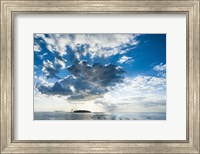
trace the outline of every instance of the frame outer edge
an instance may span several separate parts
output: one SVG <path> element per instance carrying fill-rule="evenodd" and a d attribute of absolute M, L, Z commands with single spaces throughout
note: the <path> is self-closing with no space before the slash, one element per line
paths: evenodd
<path fill-rule="evenodd" d="M 184 147 L 163 146 L 159 147 L 159 145 L 154 147 L 153 144 L 146 144 L 140 147 L 133 147 L 129 145 L 132 143 L 125 143 L 128 147 L 122 145 L 118 147 L 113 144 L 110 146 L 106 146 L 106 144 L 102 144 L 106 147 L 93 147 L 98 143 L 92 143 L 86 145 L 77 143 L 76 145 L 81 147 L 75 147 L 75 143 L 72 147 L 60 147 L 52 146 L 48 143 L 43 144 L 43 146 L 36 146 L 36 144 L 19 143 L 11 143 L 11 104 L 8 103 L 12 101 L 11 95 L 12 95 L 11 89 L 13 88 L 12 77 L 12 64 L 11 41 L 11 9 L 8 9 L 8 4 L 16 3 L 14 6 L 19 7 L 21 2 L 30 2 L 29 6 L 30 8 L 32 0 L 20 1 L 9 1 L 4 1 L 0 0 L 1 4 L 1 50 L 0 54 L 1 58 L 0 68 L 1 88 L 0 86 L 1 94 L 0 98 L 1 100 L 1 151 L 3 153 L 68 153 L 92 153 L 96 152 L 101 153 L 137 153 L 147 153 L 151 152 L 156 153 L 195 153 L 199 153 L 199 91 L 199 71 L 199 27 L 199 0 L 183 1 L 181 2 L 192 2 L 193 4 L 192 15 L 193 19 L 189 19 L 192 26 L 189 31 L 191 39 L 194 42 L 189 41 L 190 56 L 191 65 L 190 69 L 192 69 L 193 75 L 192 73 L 191 78 L 192 88 L 190 85 L 190 93 L 192 97 L 190 101 L 189 107 L 192 107 L 189 118 L 191 126 L 189 130 L 191 130 L 189 136 L 191 140 L 192 147 L 188 145 Z M 177 3 L 177 0 L 173 0 L 169 2 Z M 153 0 L 149 0 L 150 2 L 155 1 Z M 21 7 L 28 7 L 22 5 Z M 139 149 L 143 147 L 143 150 Z M 135 2 L 140 3 L 136 0 Z M 116 5 L 115 7 L 120 7 Z M 69 145 L 74 143 L 69 143 Z M 33 2 L 36 3 L 36 1 Z"/>
<path fill-rule="evenodd" d="M 199 91 L 200 85 L 199 86 L 200 72 L 199 56 L 200 54 L 199 47 L 199 20 L 200 22 L 199 15 L 200 11 L 199 10 L 199 0 L 194 7 L 194 16 L 193 20 L 194 24 L 194 45 L 193 49 L 194 63 L 194 80 L 194 113 L 193 117 L 194 123 L 194 139 L 193 141 L 194 145 L 193 145 L 195 150 L 199 153 L 200 153 L 200 149 L 199 148 L 200 144 L 199 137 L 199 129 L 200 131 L 199 122 L 199 102 L 199 97 L 200 89 Z"/>
<path fill-rule="evenodd" d="M 6 94 L 7 89 L 6 82 L 7 82 L 6 78 L 7 74 L 6 62 L 7 64 L 6 57 L 7 59 L 6 44 L 6 25 L 6 10 L 5 12 L 6 7 L 4 3 L 2 1 L 1 3 L 1 76 L 0 74 L 1 78 L 1 149 L 2 151 L 7 148 L 7 119 L 6 115 L 7 107 L 7 102 L 6 98 L 7 92 Z"/>

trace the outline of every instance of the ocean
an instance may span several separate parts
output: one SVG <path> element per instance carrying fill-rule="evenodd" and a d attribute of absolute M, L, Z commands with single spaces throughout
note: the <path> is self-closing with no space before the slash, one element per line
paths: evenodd
<path fill-rule="evenodd" d="M 78 113 L 68 112 L 56 111 L 54 112 L 34 112 L 34 120 L 166 120 L 166 113 L 164 112 L 142 112 L 124 113 L 106 113 L 102 112 L 84 113 Z"/>

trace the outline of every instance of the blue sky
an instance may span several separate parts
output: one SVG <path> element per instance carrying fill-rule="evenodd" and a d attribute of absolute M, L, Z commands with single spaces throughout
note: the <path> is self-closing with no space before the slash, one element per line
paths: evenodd
<path fill-rule="evenodd" d="M 164 34 L 34 34 L 34 101 L 36 110 L 61 110 L 70 111 L 76 109 L 87 109 L 96 112 L 165 112 L 166 106 L 166 35 Z"/>

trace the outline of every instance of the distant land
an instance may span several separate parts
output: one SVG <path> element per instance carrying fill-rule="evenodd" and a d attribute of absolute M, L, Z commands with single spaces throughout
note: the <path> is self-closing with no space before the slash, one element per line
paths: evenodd
<path fill-rule="evenodd" d="M 72 112 L 77 113 L 91 113 L 91 111 L 85 110 L 75 110 Z"/>

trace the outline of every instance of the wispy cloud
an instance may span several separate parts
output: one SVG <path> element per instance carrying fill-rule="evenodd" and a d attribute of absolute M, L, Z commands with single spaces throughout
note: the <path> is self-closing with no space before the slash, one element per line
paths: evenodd
<path fill-rule="evenodd" d="M 131 60 L 131 61 L 135 61 L 131 58 L 133 57 L 122 56 L 117 62 L 121 64 L 124 63 L 126 63 Z"/>
<path fill-rule="evenodd" d="M 165 71 L 166 69 L 166 64 L 161 63 L 157 65 L 152 68 L 156 71 Z"/>
<path fill-rule="evenodd" d="M 118 111 L 127 112 L 143 112 L 164 111 L 166 106 L 166 95 L 165 91 L 166 89 L 166 79 L 164 78 L 155 77 L 151 76 L 138 76 L 134 78 L 125 78 L 123 83 L 119 84 L 114 87 L 111 88 L 108 92 L 104 94 L 102 98 L 97 98 L 97 103 L 108 104 L 114 104 L 116 110 L 119 109 Z"/>
<path fill-rule="evenodd" d="M 166 64 L 161 63 L 153 67 L 153 68 L 157 73 L 158 71 L 157 75 L 163 77 L 167 76 L 166 75 Z"/>
<path fill-rule="evenodd" d="M 37 54 L 39 55 L 37 55 L 42 61 L 46 55 L 47 57 L 47 53 L 45 53 L 41 55 Z"/>

